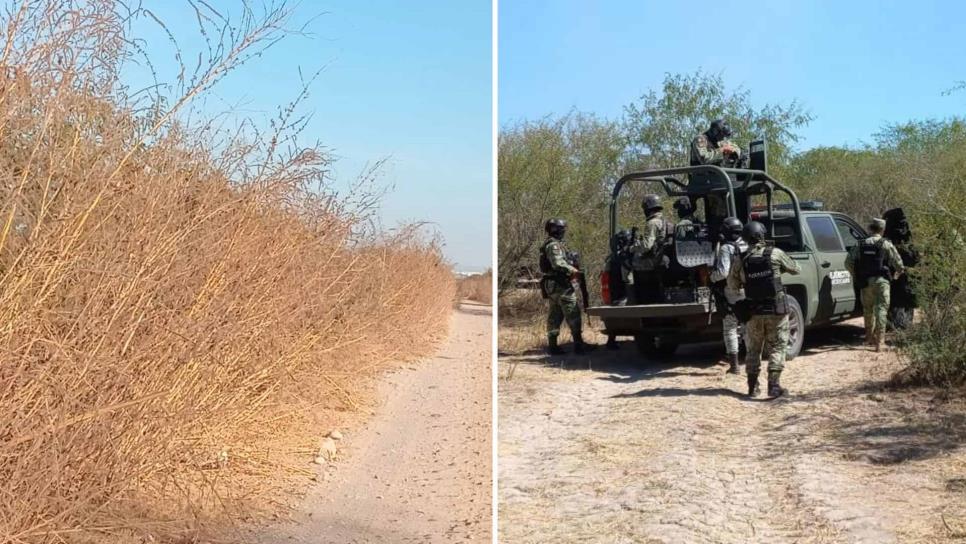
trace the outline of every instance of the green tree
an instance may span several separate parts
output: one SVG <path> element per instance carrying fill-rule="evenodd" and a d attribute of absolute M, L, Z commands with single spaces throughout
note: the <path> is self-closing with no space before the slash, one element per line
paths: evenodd
<path fill-rule="evenodd" d="M 569 222 L 568 245 L 581 250 L 585 264 L 602 260 L 607 250 L 607 231 L 600 225 L 604 219 L 608 192 L 620 170 L 620 160 L 624 150 L 623 139 L 618 124 L 590 115 L 574 112 L 562 117 L 525 122 L 501 129 L 498 144 L 498 173 L 499 285 L 501 292 L 513 283 L 522 266 L 536 268 L 539 247 L 545 236 L 543 226 L 550 217 L 563 217 Z"/>
<path fill-rule="evenodd" d="M 917 380 L 939 384 L 960 383 L 966 379 L 966 360 L 961 347 L 966 341 L 966 245 L 966 120 L 953 119 L 913 121 L 888 125 L 874 135 L 872 143 L 859 148 L 831 147 L 816 148 L 792 157 L 785 180 L 803 197 L 823 199 L 829 208 L 846 212 L 864 222 L 890 208 L 903 207 L 912 222 L 915 243 L 922 251 L 922 263 L 910 273 L 921 304 L 918 322 L 900 339 L 909 361 L 909 375 Z"/>

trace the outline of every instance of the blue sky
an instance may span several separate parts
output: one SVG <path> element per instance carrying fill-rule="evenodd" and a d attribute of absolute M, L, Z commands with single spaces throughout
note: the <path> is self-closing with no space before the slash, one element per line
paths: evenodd
<path fill-rule="evenodd" d="M 964 24 L 959 3 L 922 0 L 913 3 L 896 1 L 770 1 L 726 0 L 677 2 L 653 1 L 503 0 L 499 7 L 499 124 L 567 112 L 573 108 L 613 118 L 648 89 L 658 89 L 665 73 L 691 73 L 698 69 L 721 74 L 730 88 L 744 85 L 756 105 L 799 101 L 816 117 L 804 131 L 800 149 L 823 145 L 854 145 L 866 141 L 886 123 L 961 114 L 966 103 L 966 91 L 943 97 L 942 92 L 966 77 Z"/>
<path fill-rule="evenodd" d="M 275 114 L 276 106 L 289 103 L 299 91 L 299 67 L 307 74 L 325 66 L 301 110 L 315 115 L 302 137 L 307 144 L 319 141 L 339 159 L 333 170 L 340 187 L 355 179 L 368 163 L 389 157 L 379 182 L 395 187 L 384 199 L 380 215 L 387 228 L 408 220 L 432 221 L 446 240 L 445 254 L 461 269 L 488 268 L 491 258 L 491 9 L 489 0 L 403 2 L 399 1 L 304 0 L 296 4 L 289 27 L 296 28 L 311 20 L 305 31 L 312 36 L 289 36 L 263 56 L 230 75 L 213 90 L 216 99 L 206 102 L 213 113 L 238 105 L 238 113 L 264 122 Z M 145 2 L 170 28 L 192 61 L 203 44 L 197 32 L 191 8 L 183 1 Z M 137 36 L 144 38 L 164 81 L 174 76 L 173 51 L 156 25 L 137 25 Z M 240 0 L 207 0 L 224 15 L 239 12 Z"/>

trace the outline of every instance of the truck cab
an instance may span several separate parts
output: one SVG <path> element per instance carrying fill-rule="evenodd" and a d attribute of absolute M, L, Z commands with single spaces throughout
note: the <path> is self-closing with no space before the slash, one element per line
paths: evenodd
<path fill-rule="evenodd" d="M 647 356 L 673 354 L 680 344 L 721 339 L 721 318 L 711 293 L 709 276 L 718 244 L 718 230 L 724 218 L 732 215 L 745 223 L 752 220 L 763 223 L 768 233 L 766 241 L 783 250 L 800 265 L 801 274 L 782 276 L 789 308 L 790 336 L 787 352 L 790 359 L 799 353 L 807 329 L 840 321 L 861 314 L 861 307 L 855 284 L 845 265 L 848 250 L 868 235 L 859 223 L 844 214 L 826 211 L 820 202 L 801 202 L 793 191 L 768 175 L 763 169 L 742 169 L 703 165 L 628 173 L 619 179 L 612 191 L 609 222 L 611 241 L 620 224 L 621 196 L 624 187 L 634 184 L 645 185 L 652 191 L 657 187 L 670 198 L 686 197 L 703 215 L 699 223 L 676 226 L 672 240 L 665 246 L 671 265 L 661 273 L 666 275 L 664 299 L 661 303 L 640 303 L 632 285 L 626 285 L 627 298 L 611 301 L 610 287 L 616 279 L 605 270 L 601 275 L 602 305 L 588 308 L 587 313 L 602 319 L 606 334 L 633 336 L 640 350 Z M 619 251 L 612 243 L 611 258 Z"/>

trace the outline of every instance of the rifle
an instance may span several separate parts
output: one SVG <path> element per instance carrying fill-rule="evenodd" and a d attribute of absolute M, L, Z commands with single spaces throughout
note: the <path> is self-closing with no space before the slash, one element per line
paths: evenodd
<path fill-rule="evenodd" d="M 580 254 L 576 251 L 568 251 L 566 255 L 566 259 L 570 265 L 578 270 L 577 278 L 575 288 L 579 290 L 582 300 L 582 305 L 585 312 L 589 306 L 589 296 L 586 282 L 586 278 L 580 265 Z M 572 284 L 575 280 L 571 280 Z"/>

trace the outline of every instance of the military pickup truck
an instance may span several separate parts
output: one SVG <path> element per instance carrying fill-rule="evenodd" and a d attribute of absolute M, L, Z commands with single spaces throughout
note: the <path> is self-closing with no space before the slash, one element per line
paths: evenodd
<path fill-rule="evenodd" d="M 705 165 L 628 173 L 618 180 L 612 192 L 609 218 L 611 241 L 619 225 L 620 195 L 628 184 L 647 184 L 650 193 L 657 186 L 670 198 L 687 197 L 702 217 L 692 225 L 678 225 L 666 247 L 670 264 L 665 273 L 665 302 L 654 304 L 637 304 L 633 285 L 626 285 L 627 299 L 610 300 L 612 282 L 626 280 L 611 277 L 606 269 L 601 275 L 602 305 L 587 308 L 587 313 L 602 319 L 606 333 L 622 336 L 633 336 L 638 347 L 645 356 L 667 356 L 673 354 L 680 344 L 721 339 L 721 319 L 711 295 L 709 273 L 713 264 L 720 224 L 725 217 L 734 216 L 745 222 L 755 220 L 764 224 L 769 234 L 767 240 L 790 255 L 802 267 L 799 275 L 783 275 L 790 317 L 790 334 L 787 352 L 789 359 L 798 356 L 807 330 L 847 319 L 862 314 L 858 292 L 845 265 L 848 250 L 868 235 L 858 222 L 844 214 L 826 211 L 819 202 L 801 202 L 793 191 L 768 175 L 764 169 L 763 142 L 751 143 L 752 155 L 751 168 L 727 168 Z M 753 153 L 758 149 L 763 150 L 758 158 Z M 612 241 L 612 256 L 618 249 Z"/>

